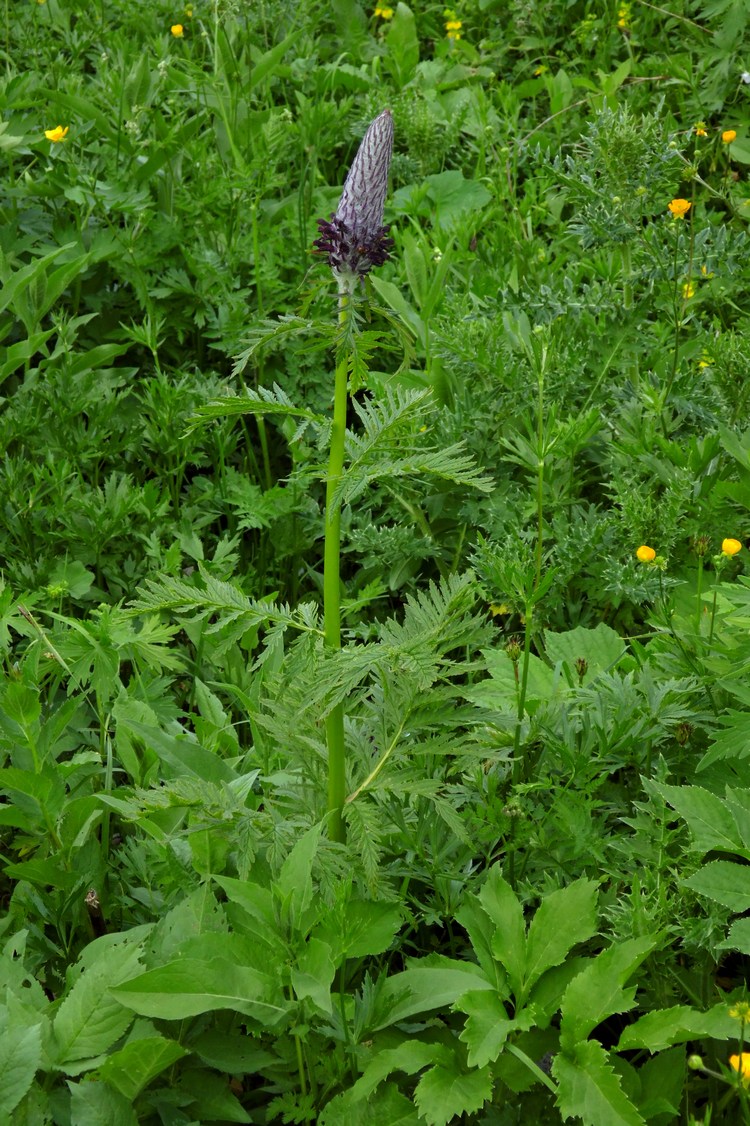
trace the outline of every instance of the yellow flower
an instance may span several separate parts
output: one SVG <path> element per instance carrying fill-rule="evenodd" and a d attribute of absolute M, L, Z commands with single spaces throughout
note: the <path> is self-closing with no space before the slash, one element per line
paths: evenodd
<path fill-rule="evenodd" d="M 736 131 L 731 129 L 724 131 L 721 135 L 721 139 L 724 144 L 730 144 L 736 139 L 737 135 Z"/>
<path fill-rule="evenodd" d="M 682 290 L 684 299 L 687 300 L 691 298 L 695 295 L 696 289 L 695 284 L 691 281 L 689 281 L 683 285 Z"/>
<path fill-rule="evenodd" d="M 45 130 L 45 136 L 51 143 L 59 143 L 65 140 L 69 130 L 69 126 L 63 127 L 59 125 L 50 130 Z"/>
<path fill-rule="evenodd" d="M 736 555 L 741 550 L 742 546 L 741 542 L 736 539 L 731 538 L 727 538 L 723 540 L 721 549 L 723 554 L 730 557 Z M 747 1056 L 748 1060 L 750 1060 L 750 1055 Z"/>
<path fill-rule="evenodd" d="M 734 1055 L 730 1056 L 729 1061 L 730 1066 L 741 1074 L 744 1083 L 750 1082 L 750 1053 L 744 1052 L 740 1055 Z"/>
<path fill-rule="evenodd" d="M 733 1019 L 741 1020 L 741 1022 L 746 1023 L 750 1021 L 750 1003 L 743 1001 L 739 1001 L 729 1008 L 728 1015 Z"/>
<path fill-rule="evenodd" d="M 684 217 L 684 216 L 692 206 L 690 202 L 682 198 L 678 198 L 672 200 L 667 207 L 674 217 Z"/>
<path fill-rule="evenodd" d="M 189 19 L 193 18 L 193 10 L 191 6 L 186 6 L 184 10 L 185 17 Z"/>
<path fill-rule="evenodd" d="M 707 136 L 707 131 L 705 127 L 705 124 L 702 120 L 696 123 L 694 130 L 696 136 L 703 137 Z"/>
<path fill-rule="evenodd" d="M 656 558 L 656 551 L 648 545 L 642 545 L 637 549 L 636 554 L 638 560 L 644 563 L 650 563 Z"/>
<path fill-rule="evenodd" d="M 631 5 L 628 3 L 622 3 L 618 9 L 618 15 L 617 26 L 622 30 L 626 30 L 630 27 Z"/>
<path fill-rule="evenodd" d="M 698 362 L 698 366 L 702 369 L 712 366 L 713 360 L 708 353 L 704 352 Z"/>
<path fill-rule="evenodd" d="M 379 17 L 385 20 L 389 20 L 393 18 L 394 12 L 392 8 L 388 7 L 376 7 L 374 11 L 375 17 Z"/>
<path fill-rule="evenodd" d="M 536 77 L 540 76 L 547 72 L 548 67 L 542 64 L 535 68 L 532 74 Z"/>
<path fill-rule="evenodd" d="M 178 38 L 184 37 L 184 29 L 183 25 L 179 24 L 175 24 L 170 27 L 170 31 L 173 37 Z"/>

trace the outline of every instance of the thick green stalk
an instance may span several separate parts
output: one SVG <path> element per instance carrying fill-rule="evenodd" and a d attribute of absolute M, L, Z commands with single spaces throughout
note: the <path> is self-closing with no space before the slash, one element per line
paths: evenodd
<path fill-rule="evenodd" d="M 324 636 L 326 648 L 333 650 L 341 649 L 340 580 L 340 505 L 334 498 L 343 472 L 348 391 L 347 387 L 348 377 L 346 354 L 337 363 L 335 378 L 333 422 L 331 432 L 326 493 L 325 539 L 324 552 Z M 342 816 L 345 794 L 344 706 L 342 701 L 330 711 L 326 719 L 328 758 L 328 796 L 329 832 L 331 839 L 341 842 L 345 841 L 345 830 Z M 339 323 L 342 328 L 346 324 L 351 296 L 343 292 L 340 296 Z"/>

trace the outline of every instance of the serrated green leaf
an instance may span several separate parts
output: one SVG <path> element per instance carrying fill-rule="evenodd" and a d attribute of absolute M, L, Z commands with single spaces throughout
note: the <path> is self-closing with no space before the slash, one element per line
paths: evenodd
<path fill-rule="evenodd" d="M 30 1089 L 36 1072 L 40 1065 L 42 1053 L 42 1023 L 38 1022 L 27 1027 L 18 1027 L 16 1020 L 10 1021 L 8 1008 L 4 1006 L 0 1010 L 0 1075 L 2 1079 L 0 1086 L 0 1116 L 10 1116 Z"/>
<path fill-rule="evenodd" d="M 464 994 L 473 990 L 490 990 L 494 987 L 487 981 L 479 967 L 447 958 L 434 956 L 411 965 L 406 971 L 388 977 L 378 998 L 378 1014 L 370 1031 L 376 1031 L 420 1013 L 426 1013 L 438 1008 L 447 1008 Z"/>
<path fill-rule="evenodd" d="M 527 932 L 524 1001 L 535 983 L 546 970 L 563 962 L 573 946 L 588 939 L 595 933 L 597 924 L 597 884 L 583 878 L 545 897 L 536 912 Z"/>
<path fill-rule="evenodd" d="M 750 860 L 750 855 L 744 847 L 732 813 L 721 798 L 700 786 L 674 786 L 654 782 L 653 787 L 686 821 L 692 837 L 692 848 L 703 853 L 713 850 L 734 852 Z"/>
<path fill-rule="evenodd" d="M 723 904 L 735 912 L 743 912 L 750 909 L 750 869 L 747 865 L 720 860 L 716 860 L 708 863 L 691 876 L 683 881 L 684 886 L 712 900 Z"/>
<path fill-rule="evenodd" d="M 103 1082 L 87 1080 L 75 1084 L 69 1083 L 71 1093 L 70 1116 L 70 1126 L 137 1126 L 137 1118 L 129 1100 Z"/>
<path fill-rule="evenodd" d="M 422 1118 L 431 1126 L 446 1126 L 456 1115 L 477 1113 L 492 1096 L 492 1077 L 488 1068 L 460 1074 L 452 1068 L 434 1066 L 422 1076 L 414 1092 L 414 1101 Z"/>
<path fill-rule="evenodd" d="M 575 675 L 575 667 L 577 659 L 584 659 L 587 663 L 587 668 L 583 678 L 583 683 L 588 683 L 595 678 L 598 673 L 611 670 L 626 652 L 626 646 L 621 636 L 609 626 L 600 622 L 594 629 L 579 627 L 563 633 L 546 632 L 544 643 L 546 653 L 552 663 L 563 662 L 568 666 L 570 673 Z"/>
<path fill-rule="evenodd" d="M 274 893 L 278 898 L 282 906 L 282 911 L 291 929 L 299 925 L 302 917 L 312 902 L 313 895 L 312 868 L 319 844 L 324 824 L 320 823 L 307 831 L 294 846 L 284 861 L 274 885 Z"/>
<path fill-rule="evenodd" d="M 402 1094 L 394 1084 L 385 1083 L 376 1090 L 365 1103 L 361 1101 L 354 1101 L 351 1089 L 334 1097 L 323 1109 L 317 1119 L 318 1126 L 419 1126 L 419 1119 L 411 1101 Z"/>
<path fill-rule="evenodd" d="M 291 968 L 291 983 L 298 999 L 309 998 L 320 1009 L 329 1015 L 333 1012 L 330 990 L 334 977 L 336 968 L 328 944 L 313 936 L 304 944 L 296 965 Z"/>
<path fill-rule="evenodd" d="M 688 1006 L 682 1005 L 647 1013 L 624 1030 L 618 1044 L 618 1051 L 645 1049 L 651 1052 L 659 1052 L 671 1046 L 699 1038 L 730 1039 L 737 1034 L 737 1021 L 729 1017 L 727 1004 L 719 1004 L 704 1014 Z"/>
<path fill-rule="evenodd" d="M 513 890 L 501 875 L 500 866 L 496 865 L 490 872 L 478 895 L 480 903 L 494 925 L 491 943 L 492 954 L 503 966 L 507 972 L 510 986 L 515 995 L 519 996 L 523 989 L 526 960 L 526 932 L 523 910 Z"/>
<path fill-rule="evenodd" d="M 556 1055 L 552 1064 L 552 1073 L 558 1084 L 557 1104 L 564 1119 L 575 1117 L 580 1118 L 585 1126 L 645 1126 L 645 1122 L 637 1109 L 621 1089 L 619 1078 L 612 1069 L 605 1050 L 595 1041 L 578 1042 L 573 1056 L 562 1053 Z"/>
<path fill-rule="evenodd" d="M 454 1008 L 468 1016 L 459 1038 L 467 1047 L 467 1061 L 469 1066 L 481 1068 L 497 1059 L 510 1033 L 519 1030 L 527 1031 L 533 1025 L 533 1018 L 527 1013 L 528 1019 L 520 1022 L 508 1018 L 506 1009 L 499 997 L 494 992 L 478 992 L 474 991 L 466 994 L 457 1001 Z"/>
<path fill-rule="evenodd" d="M 440 1045 L 410 1038 L 405 1040 L 394 1049 L 381 1049 L 367 1065 L 362 1075 L 352 1087 L 352 1098 L 355 1103 L 368 1100 L 381 1082 L 394 1072 L 399 1071 L 411 1076 L 434 1062 L 445 1054 L 445 1049 Z"/>
<path fill-rule="evenodd" d="M 560 1027 L 562 1048 L 572 1050 L 578 1041 L 585 1040 L 595 1026 L 612 1014 L 629 1010 L 634 1005 L 635 987 L 623 989 L 624 984 L 634 971 L 653 949 L 656 941 L 652 938 L 634 938 L 610 947 L 598 955 L 568 986 L 561 1004 L 562 1016 Z"/>
<path fill-rule="evenodd" d="M 143 1089 L 164 1070 L 190 1052 L 175 1041 L 157 1035 L 132 1041 L 109 1057 L 99 1069 L 99 1076 L 132 1102 Z"/>
<path fill-rule="evenodd" d="M 125 1032 L 132 1022 L 132 1013 L 112 995 L 111 988 L 132 975 L 139 968 L 141 951 L 138 945 L 110 945 L 102 947 L 98 958 L 80 972 L 56 1013 L 53 1022 L 56 1065 L 63 1071 L 69 1066 L 105 1052 Z"/>

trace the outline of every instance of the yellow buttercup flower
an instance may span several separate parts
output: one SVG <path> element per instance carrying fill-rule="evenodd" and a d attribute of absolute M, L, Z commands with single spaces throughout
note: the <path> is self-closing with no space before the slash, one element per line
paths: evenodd
<path fill-rule="evenodd" d="M 733 538 L 727 538 L 722 541 L 722 547 L 721 549 L 723 554 L 730 557 L 736 555 L 741 550 L 742 546 L 741 542 Z"/>
<path fill-rule="evenodd" d="M 652 547 L 645 545 L 640 545 L 636 552 L 637 559 L 644 563 L 650 563 L 656 558 L 656 552 Z"/>
<path fill-rule="evenodd" d="M 736 131 L 731 129 L 724 131 L 721 135 L 721 139 L 724 144 L 730 144 L 736 139 L 737 135 Z"/>
<path fill-rule="evenodd" d="M 750 1004 L 746 1001 L 739 1001 L 729 1008 L 728 1015 L 733 1019 L 746 1023 L 750 1022 Z"/>
<path fill-rule="evenodd" d="M 548 66 L 542 64 L 534 69 L 533 74 L 536 77 L 540 76 L 548 71 Z"/>
<path fill-rule="evenodd" d="M 683 217 L 688 212 L 692 205 L 689 201 L 681 198 L 675 198 L 668 205 L 668 209 L 674 217 Z"/>
<path fill-rule="evenodd" d="M 175 24 L 170 27 L 170 31 L 173 37 L 178 38 L 184 37 L 184 28 L 182 24 Z"/>
<path fill-rule="evenodd" d="M 694 130 L 696 136 L 703 137 L 707 136 L 707 131 L 705 127 L 705 124 L 702 120 L 696 123 Z"/>
<path fill-rule="evenodd" d="M 389 7 L 376 7 L 374 11 L 375 17 L 379 17 L 385 20 L 392 20 L 395 11 Z"/>
<path fill-rule="evenodd" d="M 750 1053 L 744 1052 L 740 1055 L 734 1055 L 730 1056 L 729 1061 L 730 1066 L 736 1071 L 740 1073 L 745 1084 L 750 1080 Z"/>
<path fill-rule="evenodd" d="M 695 284 L 691 281 L 689 281 L 683 285 L 682 290 L 684 299 L 688 300 L 694 296 L 696 291 Z"/>
<path fill-rule="evenodd" d="M 54 128 L 55 129 L 45 130 L 44 136 L 52 143 L 59 143 L 65 140 L 69 131 L 69 126 L 63 127 L 59 125 Z"/>

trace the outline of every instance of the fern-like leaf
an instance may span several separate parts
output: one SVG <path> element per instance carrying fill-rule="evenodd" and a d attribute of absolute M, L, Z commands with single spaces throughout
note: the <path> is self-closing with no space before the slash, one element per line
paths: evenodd
<path fill-rule="evenodd" d="M 190 434 L 201 425 L 210 420 L 247 414 L 262 416 L 267 415 L 277 415 L 289 416 L 320 424 L 325 420 L 313 412 L 295 405 L 282 388 L 275 384 L 272 391 L 263 387 L 257 390 L 247 389 L 243 396 L 230 394 L 213 399 L 199 407 L 188 419 L 186 434 Z"/>

